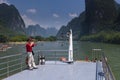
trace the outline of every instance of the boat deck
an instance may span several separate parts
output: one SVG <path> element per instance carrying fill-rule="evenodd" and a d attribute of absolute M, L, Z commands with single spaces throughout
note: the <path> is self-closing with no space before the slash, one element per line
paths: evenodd
<path fill-rule="evenodd" d="M 44 65 L 38 65 L 38 69 L 29 70 L 25 70 L 9 77 L 2 80 L 95 80 L 96 78 L 96 63 L 92 62 L 78 61 L 75 62 L 71 64 L 64 63 L 59 61 L 46 61 L 46 64 Z"/>

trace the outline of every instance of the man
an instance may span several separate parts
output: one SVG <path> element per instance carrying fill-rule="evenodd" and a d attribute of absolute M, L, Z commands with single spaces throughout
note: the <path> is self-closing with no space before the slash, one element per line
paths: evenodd
<path fill-rule="evenodd" d="M 33 52 L 32 47 L 34 47 L 35 44 L 34 43 L 32 38 L 29 38 L 27 41 L 26 45 L 26 49 L 28 57 L 28 66 L 31 71 L 34 67 L 35 70 L 37 67 L 35 64 L 34 59 L 32 52 L 32 50 Z"/>

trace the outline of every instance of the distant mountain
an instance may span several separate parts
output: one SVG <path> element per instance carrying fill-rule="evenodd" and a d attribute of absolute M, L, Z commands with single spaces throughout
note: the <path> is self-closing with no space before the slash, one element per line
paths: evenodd
<path fill-rule="evenodd" d="M 62 26 L 58 32 L 56 36 L 58 40 L 59 39 L 65 39 L 66 37 L 66 35 L 69 30 L 69 28 L 65 26 Z"/>
<path fill-rule="evenodd" d="M 53 28 L 49 28 L 45 29 L 43 28 L 38 24 L 34 25 L 29 25 L 27 29 L 26 27 L 26 32 L 28 36 L 39 36 L 46 37 L 51 36 L 55 36 L 57 32 L 57 29 Z"/>
<path fill-rule="evenodd" d="M 56 36 L 56 35 L 58 31 L 56 28 L 52 27 L 50 28 L 45 29 L 46 31 L 47 37 L 50 36 Z"/>
<path fill-rule="evenodd" d="M 72 28 L 73 34 L 73 38 L 75 39 L 79 39 L 80 35 L 80 34 L 82 31 L 81 30 L 85 27 L 82 28 L 83 23 L 85 19 L 85 12 L 84 12 L 80 14 L 79 17 L 74 18 L 66 25 L 68 26 L 62 26 L 58 32 L 56 36 L 58 39 L 61 39 L 61 37 L 66 37 L 66 35 L 70 28 L 71 30 Z"/>
<path fill-rule="evenodd" d="M 15 35 L 13 34 L 12 33 L 20 34 L 18 33 L 23 34 L 25 34 L 25 30 L 24 32 L 25 28 L 25 24 L 19 13 L 19 12 L 14 5 L 8 5 L 4 3 L 0 4 L 0 25 L 2 29 L 1 31 L 0 29 L 0 32 L 3 32 L 4 30 L 5 34 L 8 32 L 7 31 L 11 33 L 11 34 L 11 35 Z M 4 33 L 1 33 L 3 34 L 4 34 Z"/>
<path fill-rule="evenodd" d="M 80 14 L 79 17 L 77 17 L 71 20 L 67 25 L 63 27 L 62 25 L 61 29 L 58 32 L 56 36 L 59 37 L 62 35 L 65 35 L 70 28 L 73 30 L 73 35 L 74 39 L 80 39 L 81 36 L 87 35 L 94 34 L 98 33 L 102 31 L 120 31 L 120 5 L 113 0 L 85 0 L 85 11 Z"/>

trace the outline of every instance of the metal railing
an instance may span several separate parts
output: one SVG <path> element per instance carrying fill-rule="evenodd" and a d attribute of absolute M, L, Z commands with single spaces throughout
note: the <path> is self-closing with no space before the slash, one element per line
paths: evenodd
<path fill-rule="evenodd" d="M 92 49 L 92 58 L 95 63 L 96 61 L 96 80 L 116 80 L 109 65 L 107 61 L 107 58 L 102 50 L 103 49 Z"/>
<path fill-rule="evenodd" d="M 17 54 L 7 56 L 1 57 L 0 58 L 0 80 L 2 79 L 10 76 L 21 71 L 22 71 L 27 68 L 26 62 L 25 62 L 27 55 L 26 53 L 23 54 L 21 53 Z M 33 52 L 35 53 L 34 57 L 36 64 L 39 64 L 39 57 L 40 55 L 44 55 L 45 56 L 45 60 L 50 60 L 48 61 L 52 60 L 56 61 L 60 60 L 60 57 L 65 57 L 67 60 L 68 56 L 68 50 L 40 50 Z"/>
<path fill-rule="evenodd" d="M 101 51 L 103 49 L 92 49 L 92 61 L 96 61 L 101 60 L 102 56 Z"/>
<path fill-rule="evenodd" d="M 22 70 L 22 60 L 21 62 L 22 58 L 22 54 L 17 54 L 8 56 L 0 57 L 0 79 L 5 78 L 3 77 L 7 77 L 17 72 Z M 20 66 L 20 67 L 19 68 L 19 66 Z"/>
<path fill-rule="evenodd" d="M 21 54 L 17 54 L 8 56 L 0 57 L 0 79 L 7 77 L 9 77 L 9 76 L 21 71 L 25 69 L 26 67 L 25 61 L 26 57 L 26 53 L 22 54 L 21 52 Z M 109 64 L 108 64 L 105 56 L 102 50 L 103 49 L 93 49 L 92 52 L 92 58 L 94 62 L 95 60 L 96 64 L 96 80 L 115 80 L 114 76 L 110 68 Z M 38 65 L 39 63 L 39 57 L 40 55 L 44 55 L 45 56 L 45 60 L 49 60 L 50 62 L 50 60 L 59 61 L 60 59 L 60 57 L 66 57 L 64 58 L 68 59 L 68 50 L 40 50 L 33 52 L 36 54 L 34 55 L 35 61 Z M 100 68 L 101 66 L 102 68 L 102 69 Z"/>
<path fill-rule="evenodd" d="M 102 61 L 103 69 L 105 76 L 105 80 L 116 80 L 110 67 L 107 61 L 107 57 L 103 54 L 105 53 L 102 53 Z"/>
<path fill-rule="evenodd" d="M 68 58 L 68 50 L 41 50 L 34 52 L 38 54 L 38 55 L 42 55 L 45 56 L 46 60 L 59 60 L 61 56 L 62 57 Z"/>

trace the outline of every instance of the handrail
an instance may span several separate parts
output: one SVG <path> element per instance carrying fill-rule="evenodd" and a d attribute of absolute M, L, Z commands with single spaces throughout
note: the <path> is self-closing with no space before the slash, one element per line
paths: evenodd
<path fill-rule="evenodd" d="M 5 57 L 0 57 L 0 60 L 5 59 L 8 61 L 2 62 L 2 63 L 0 63 L 0 79 L 3 78 L 10 76 L 10 75 L 14 74 L 14 71 L 18 71 L 18 72 L 21 71 L 27 66 L 25 66 L 25 58 L 26 58 L 26 54 L 24 53 L 23 55 L 21 52 L 20 54 L 15 54 L 15 55 L 5 56 Z M 100 51 L 101 52 L 101 54 L 99 53 L 98 55 L 97 53 L 92 54 L 93 55 L 93 59 L 95 59 L 97 57 L 99 58 L 96 60 L 96 70 L 97 72 L 96 72 L 96 80 L 104 80 L 104 78 L 103 77 L 105 77 L 105 80 L 116 80 L 111 70 L 109 64 L 107 63 L 106 57 L 103 52 L 102 49 L 92 49 L 94 50 L 97 51 L 97 52 Z M 68 54 L 67 55 L 63 53 L 68 53 L 68 50 L 38 50 L 38 51 L 35 51 L 35 56 L 33 56 L 38 58 L 35 58 L 38 61 L 39 55 L 44 55 L 46 59 L 52 59 L 53 60 L 54 59 L 54 61 L 56 61 L 60 59 L 60 57 L 64 57 L 64 56 L 67 57 L 68 56 Z M 99 78 L 97 78 L 98 74 L 102 74 L 103 75 L 104 74 L 104 76 L 101 76 L 101 78 L 99 79 Z M 98 70 L 98 67 L 101 66 L 103 67 L 103 70 Z M 11 65 L 12 62 L 17 64 Z M 13 68 L 13 67 L 19 66 L 19 67 L 16 68 Z M 98 71 L 103 72 L 103 74 L 98 72 Z M 13 68 L 11 71 L 10 68 Z M 16 59 L 15 57 L 17 57 Z M 101 63 L 100 61 L 102 61 Z M 101 79 L 102 77 L 103 79 Z M 47 52 L 47 55 L 46 55 Z M 20 70 L 18 71 L 18 70 Z M 49 55 L 48 54 L 49 54 Z M 47 55 L 48 55 L 48 56 Z M 99 60 L 98 60 L 99 59 Z M 18 63 L 19 62 L 19 63 Z M 20 66 L 19 65 L 20 65 Z"/>
<path fill-rule="evenodd" d="M 105 55 L 103 51 L 102 56 L 103 69 L 105 73 L 105 76 L 106 80 L 116 80 L 110 67 L 108 63 Z"/>
<path fill-rule="evenodd" d="M 45 51 L 69 51 L 67 50 L 39 50 L 36 52 Z"/>
<path fill-rule="evenodd" d="M 0 64 L 0 79 L 2 79 L 2 78 L 10 76 L 10 75 L 16 73 L 14 71 L 22 70 L 22 67 L 17 68 L 13 68 L 20 65 L 21 65 L 22 55 L 24 55 L 20 53 L 18 54 L 10 55 L 8 56 L 0 57 L 0 61 L 2 61 Z M 14 64 L 15 63 L 17 64 Z M 11 69 L 12 69 L 12 70 L 11 71 Z"/>
<path fill-rule="evenodd" d="M 1 59 L 12 57 L 21 55 L 21 53 L 17 54 L 7 56 L 1 57 L 0 58 Z"/>
<path fill-rule="evenodd" d="M 68 55 L 68 50 L 38 50 L 40 51 L 36 51 L 34 52 L 38 54 L 39 57 L 39 55 L 43 55 L 47 58 L 51 57 L 54 58 L 52 57 L 56 58 L 62 56 L 62 55 L 65 56 L 64 52 L 65 53 Z M 53 58 L 53 60 L 54 60 L 54 59 Z"/>
<path fill-rule="evenodd" d="M 0 67 L 0 80 L 3 78 L 8 77 L 13 74 L 14 74 L 23 70 L 27 67 L 25 62 L 26 56 L 28 54 L 23 53 L 19 53 L 19 54 L 10 55 L 8 56 L 0 57 L 0 62 L 1 60 Z M 44 55 L 46 59 L 51 60 L 56 60 L 54 61 L 60 60 L 61 55 L 63 57 L 64 56 L 68 56 L 68 50 L 38 50 L 33 52 L 36 54 L 34 55 L 36 63 L 37 63 L 40 55 Z M 65 54 L 63 53 L 67 53 L 67 55 Z M 46 54 L 47 52 L 47 56 Z M 49 56 L 48 54 L 49 52 Z"/>
<path fill-rule="evenodd" d="M 92 60 L 96 62 L 96 80 L 116 80 L 114 76 L 108 63 L 105 55 L 103 51 L 101 50 L 103 49 L 93 49 L 91 50 L 96 52 L 94 53 L 92 53 L 92 58 L 95 60 Z M 101 68 L 101 69 L 100 70 L 100 68 Z"/>

